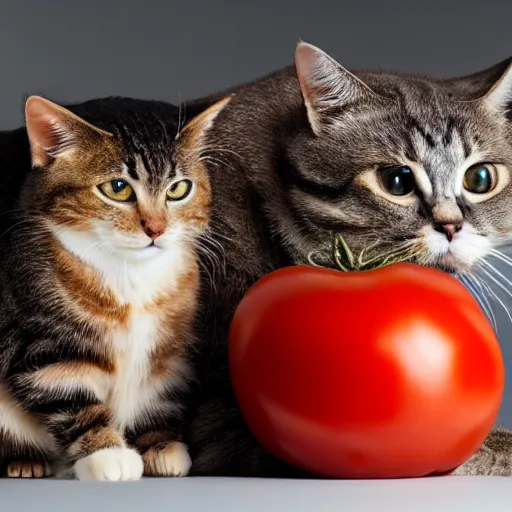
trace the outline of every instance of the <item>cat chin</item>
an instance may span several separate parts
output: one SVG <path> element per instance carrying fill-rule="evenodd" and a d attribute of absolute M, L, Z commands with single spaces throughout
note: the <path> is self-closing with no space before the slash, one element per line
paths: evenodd
<path fill-rule="evenodd" d="M 462 261 L 451 253 L 446 253 L 438 258 L 435 267 L 439 269 L 451 274 L 456 274 L 469 273 L 473 265 L 466 261 Z"/>

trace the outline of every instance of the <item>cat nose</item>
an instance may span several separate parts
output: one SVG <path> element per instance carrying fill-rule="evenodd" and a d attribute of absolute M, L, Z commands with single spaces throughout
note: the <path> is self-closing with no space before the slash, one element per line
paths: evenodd
<path fill-rule="evenodd" d="M 452 241 L 454 235 L 462 229 L 462 225 L 458 223 L 444 223 L 440 224 L 436 224 L 433 228 L 437 231 L 444 234 L 448 240 L 448 241 Z"/>
<path fill-rule="evenodd" d="M 163 222 L 155 221 L 151 221 L 141 220 L 141 225 L 146 235 L 153 240 L 155 240 L 162 235 L 165 231 L 165 226 Z"/>

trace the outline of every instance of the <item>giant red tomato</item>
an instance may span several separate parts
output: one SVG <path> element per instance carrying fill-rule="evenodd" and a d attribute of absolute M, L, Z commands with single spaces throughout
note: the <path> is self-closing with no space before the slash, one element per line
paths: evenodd
<path fill-rule="evenodd" d="M 497 417 L 504 388 L 504 367 L 500 348 L 492 328 L 473 297 L 456 279 L 440 271 L 406 263 L 400 263 L 376 270 L 348 273 L 322 268 L 298 266 L 281 269 L 262 278 L 248 292 L 235 313 L 230 332 L 230 366 L 235 393 L 249 427 L 264 447 L 277 456 L 298 467 L 329 477 L 368 478 L 415 477 L 452 470 L 467 460 L 481 445 Z"/>

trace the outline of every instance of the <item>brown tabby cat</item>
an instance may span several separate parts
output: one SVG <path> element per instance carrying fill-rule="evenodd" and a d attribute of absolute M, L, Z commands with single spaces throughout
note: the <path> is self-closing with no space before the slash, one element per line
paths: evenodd
<path fill-rule="evenodd" d="M 26 162 L 31 157 L 31 166 L 3 166 L 0 181 L 0 462 L 3 474 L 12 477 L 43 477 L 55 471 L 72 472 L 79 479 L 110 480 L 133 480 L 145 475 L 187 475 L 191 464 L 186 446 L 181 441 L 181 427 L 186 403 L 183 397 L 193 379 L 189 350 L 194 340 L 192 325 L 196 312 L 199 270 L 196 256 L 198 237 L 208 228 L 211 188 L 201 158 L 202 139 L 211 122 L 228 100 L 220 101 L 186 126 L 177 136 L 176 109 L 172 105 L 119 98 L 96 100 L 66 109 L 34 95 L 26 102 L 26 128 L 0 137 L 0 162 L 8 162 L 9 147 L 26 143 Z"/>

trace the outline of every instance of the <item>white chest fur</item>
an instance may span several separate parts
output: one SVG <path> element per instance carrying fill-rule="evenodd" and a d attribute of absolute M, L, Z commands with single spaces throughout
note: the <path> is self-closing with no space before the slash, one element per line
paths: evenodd
<path fill-rule="evenodd" d="M 159 378 L 151 374 L 152 354 L 160 341 L 161 322 L 157 316 L 141 312 L 133 315 L 127 329 L 116 332 L 113 336 L 112 341 L 116 354 L 116 368 L 115 373 L 108 386 L 106 401 L 110 407 L 117 427 L 121 430 L 143 423 L 146 418 L 163 415 L 167 417 L 180 415 L 180 404 L 170 402 L 164 398 L 163 392 L 175 386 L 182 387 L 190 371 L 186 360 L 177 356 L 168 362 L 169 370 L 165 375 Z M 165 333 L 170 336 L 174 333 Z"/>
<path fill-rule="evenodd" d="M 151 365 L 152 355 L 157 347 L 162 341 L 162 335 L 171 339 L 173 335 L 158 309 L 146 307 L 160 295 L 170 293 L 178 284 L 179 278 L 188 267 L 187 256 L 178 243 L 172 250 L 156 250 L 152 257 L 138 261 L 125 261 L 102 250 L 100 254 L 94 247 L 98 247 L 82 233 L 78 235 L 72 232 L 60 231 L 59 238 L 64 246 L 101 275 L 105 286 L 113 292 L 119 304 L 128 306 L 129 314 L 127 321 L 120 327 L 108 331 L 106 342 L 111 348 L 114 357 L 115 373 L 102 384 L 95 386 L 95 391 L 104 402 L 108 404 L 113 414 L 116 425 L 122 430 L 144 421 L 145 417 L 155 414 L 170 414 L 173 405 L 162 399 L 162 392 L 173 385 L 172 377 L 174 373 L 176 385 L 183 384 L 183 376 L 187 374 L 186 362 L 178 357 L 170 363 L 172 367 L 166 376 L 159 379 L 151 374 Z"/>
<path fill-rule="evenodd" d="M 142 312 L 132 314 L 126 329 L 119 330 L 112 335 L 111 343 L 115 353 L 115 373 L 110 383 L 106 400 L 110 407 L 117 425 L 122 430 L 131 426 L 146 412 L 155 412 L 163 406 L 159 397 L 166 382 L 159 382 L 154 379 L 150 379 L 151 355 L 159 340 L 158 335 L 160 324 L 159 319 L 154 315 Z"/>

